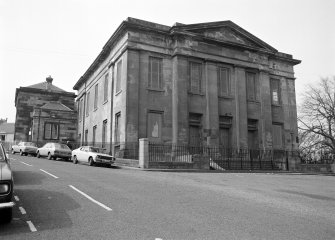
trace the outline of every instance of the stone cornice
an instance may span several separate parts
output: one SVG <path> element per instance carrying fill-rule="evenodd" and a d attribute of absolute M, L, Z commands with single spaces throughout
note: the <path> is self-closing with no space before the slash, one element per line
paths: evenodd
<path fill-rule="evenodd" d="M 15 105 L 16 107 L 17 97 L 20 92 L 31 93 L 36 93 L 46 95 L 58 95 L 70 97 L 75 98 L 76 96 L 76 94 L 72 92 L 59 92 L 49 91 L 41 89 L 25 87 L 19 87 L 21 88 L 16 88 L 15 99 Z"/>

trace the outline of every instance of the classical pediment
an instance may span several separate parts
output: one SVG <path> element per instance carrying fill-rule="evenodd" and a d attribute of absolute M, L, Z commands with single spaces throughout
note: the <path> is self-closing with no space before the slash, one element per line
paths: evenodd
<path fill-rule="evenodd" d="M 184 31 L 201 36 L 206 38 L 223 42 L 230 43 L 238 45 L 243 45 L 247 47 L 250 47 L 258 49 L 262 49 L 270 51 L 277 51 L 277 50 L 245 30 L 240 27 L 234 23 L 230 21 L 225 21 L 221 22 L 215 22 L 209 23 L 186 25 L 181 25 L 177 27 Z"/>

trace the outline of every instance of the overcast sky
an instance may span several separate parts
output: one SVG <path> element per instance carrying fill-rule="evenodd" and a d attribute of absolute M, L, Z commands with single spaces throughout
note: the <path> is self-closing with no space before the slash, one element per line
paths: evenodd
<path fill-rule="evenodd" d="M 9 123 L 15 121 L 15 105 L 14 101 L 16 88 L 23 87 L 42 82 L 50 74 L 54 79 L 53 84 L 67 91 L 72 91 L 73 86 L 84 73 L 99 53 L 106 42 L 123 20 L 129 16 L 170 26 L 177 22 L 188 24 L 206 22 L 230 20 L 275 48 L 281 52 L 292 54 L 295 59 L 299 59 L 303 62 L 295 67 L 297 99 L 301 95 L 306 84 L 316 82 L 322 77 L 335 76 L 335 0 L 208 0 L 204 1 L 186 0 L 170 0 L 166 1 L 152 0 L 120 0 L 116 1 L 112 0 L 0 0 L 0 118 L 8 118 Z"/>

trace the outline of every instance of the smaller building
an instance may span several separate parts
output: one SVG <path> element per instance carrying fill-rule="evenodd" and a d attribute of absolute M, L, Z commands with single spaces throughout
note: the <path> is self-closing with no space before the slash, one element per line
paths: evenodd
<path fill-rule="evenodd" d="M 15 124 L 13 123 L 7 123 L 7 119 L 3 120 L 4 119 L 0 119 L 0 141 L 5 142 L 13 142 L 14 140 L 14 130 Z"/>
<path fill-rule="evenodd" d="M 16 111 L 15 134 L 14 139 L 17 141 L 31 141 L 41 143 L 49 141 L 58 142 L 64 142 L 70 140 L 75 140 L 77 133 L 77 117 L 74 104 L 76 95 L 72 92 L 67 92 L 59 88 L 52 84 L 53 80 L 49 75 L 45 82 L 40 83 L 26 87 L 21 87 L 16 89 L 15 101 Z"/>

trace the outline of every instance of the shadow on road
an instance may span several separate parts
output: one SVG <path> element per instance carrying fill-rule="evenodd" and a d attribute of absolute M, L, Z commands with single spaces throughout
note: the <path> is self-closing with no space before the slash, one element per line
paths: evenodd
<path fill-rule="evenodd" d="M 45 174 L 40 173 L 31 171 L 19 171 L 15 170 L 13 171 L 14 181 L 14 188 L 15 190 L 15 186 L 24 185 L 38 185 L 42 184 L 43 180 L 44 179 L 46 178 Z"/>
<path fill-rule="evenodd" d="M 67 228 L 71 228 L 73 224 L 69 212 L 80 207 L 80 205 L 69 196 L 61 192 L 43 190 L 33 189 L 16 189 L 15 195 L 19 196 L 20 200 L 14 208 L 14 218 L 12 222 L 13 223 L 0 225 L 0 239 L 4 236 L 13 234 L 18 235 L 24 233 L 30 233 L 31 235 L 28 225 L 25 221 L 32 221 L 38 231 Z M 22 205 L 28 214 L 23 215 L 18 211 L 18 207 Z"/>

